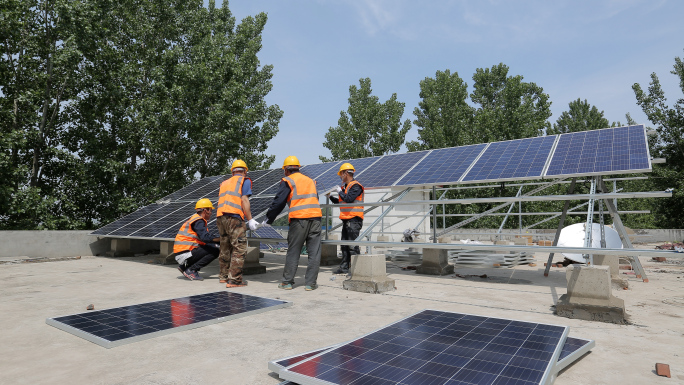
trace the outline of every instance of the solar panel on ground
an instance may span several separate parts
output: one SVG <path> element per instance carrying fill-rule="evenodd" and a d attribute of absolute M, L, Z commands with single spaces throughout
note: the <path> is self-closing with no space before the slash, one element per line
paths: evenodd
<path fill-rule="evenodd" d="M 354 177 L 366 188 L 387 186 L 391 186 L 428 153 L 425 151 L 402 154 L 386 155 L 369 167 Z"/>
<path fill-rule="evenodd" d="M 559 140 L 545 176 L 554 176 L 593 175 L 620 172 L 618 171 L 633 172 L 646 171 L 650 170 L 650 157 L 646 135 L 643 125 L 613 128 L 590 131 L 562 134 Z"/>
<path fill-rule="evenodd" d="M 138 210 L 94 231 L 90 234 L 97 235 L 106 235 L 128 224 L 138 220 L 149 214 L 166 206 L 165 204 L 161 204 L 153 203 Z"/>
<path fill-rule="evenodd" d="M 226 321 L 249 314 L 253 314 L 288 306 L 292 306 L 290 302 L 225 291 L 216 292 L 173 299 L 76 314 L 67 316 L 47 318 L 47 324 L 80 337 L 104 347 L 109 348 L 158 336 Z"/>
<path fill-rule="evenodd" d="M 557 136 L 540 137 L 491 143 L 463 178 L 463 182 L 503 181 L 540 178 Z"/>
<path fill-rule="evenodd" d="M 346 160 L 339 162 L 336 166 L 331 168 L 327 171 L 316 178 L 319 194 L 322 194 L 332 189 L 336 186 L 341 184 L 341 180 L 337 173 L 338 173 L 340 165 L 344 163 L 351 163 L 355 170 L 355 177 L 357 177 L 370 166 L 381 158 L 379 155 L 378 157 L 360 158 L 361 159 Z"/>
<path fill-rule="evenodd" d="M 554 373 L 555 365 L 568 332 L 568 327 L 431 310 L 424 310 L 372 333 L 295 364 L 280 371 L 281 378 L 304 385 L 326 383 L 339 384 L 545 384 Z"/>
<path fill-rule="evenodd" d="M 486 146 L 486 144 L 479 144 L 475 145 L 438 149 L 434 150 L 427 156 L 408 174 L 394 185 L 417 185 L 441 183 L 447 184 L 452 183 L 457 183 L 463 174 Z"/>
<path fill-rule="evenodd" d="M 283 239 L 284 242 L 280 242 L 276 244 L 268 244 L 268 248 L 280 248 L 287 247 L 287 243 L 280 233 L 276 231 L 273 227 L 269 226 L 265 226 L 251 232 L 251 237 L 260 238 Z"/>

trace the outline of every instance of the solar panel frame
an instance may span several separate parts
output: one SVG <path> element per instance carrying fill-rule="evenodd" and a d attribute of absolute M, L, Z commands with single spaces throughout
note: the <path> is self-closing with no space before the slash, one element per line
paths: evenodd
<path fill-rule="evenodd" d="M 423 151 L 419 152 L 413 152 L 401 154 L 397 154 L 385 155 L 368 167 L 362 172 L 355 176 L 355 179 L 359 181 L 364 187 L 367 190 L 393 186 L 399 180 L 428 154 L 430 151 Z M 397 168 L 389 170 L 388 164 L 391 164 Z"/>
<path fill-rule="evenodd" d="M 584 131 L 561 134 L 543 177 L 554 178 L 563 178 L 577 176 L 593 176 L 651 172 L 652 166 L 650 151 L 647 134 L 643 125 L 615 127 L 589 131 Z M 577 164 L 576 170 L 569 170 L 568 163 Z M 619 143 L 626 135 L 627 144 Z M 593 171 L 588 171 L 587 164 L 593 165 Z M 584 149 L 594 149 L 593 153 Z M 583 147 L 586 142 L 589 147 Z M 609 144 L 611 151 L 607 151 Z M 594 161 L 585 161 L 590 158 Z M 597 171 L 597 167 L 602 169 Z"/>
<path fill-rule="evenodd" d="M 283 369 L 279 373 L 281 378 L 301 385 L 336 384 L 338 382 L 331 382 L 317 378 L 311 377 L 292 371 L 295 368 L 300 365 L 304 365 L 327 354 L 332 354 L 334 350 L 344 348 L 365 338 L 370 342 L 375 341 L 367 338 L 377 333 L 383 334 L 382 331 L 389 329 L 393 326 L 399 324 L 425 312 L 432 312 L 455 315 L 462 315 L 463 317 L 473 317 L 482 318 L 489 320 L 507 321 L 535 325 L 541 325 L 547 327 L 561 328 L 562 332 L 556 344 L 553 352 L 545 367 L 543 374 L 540 380 L 533 383 L 543 384 L 547 384 L 555 378 L 556 370 L 555 370 L 558 359 L 562 350 L 563 345 L 568 335 L 569 327 L 565 326 L 542 323 L 536 323 L 528 321 L 524 321 L 509 319 L 505 319 L 493 317 L 486 317 L 465 313 L 460 313 L 448 312 L 431 309 L 425 309 L 376 330 L 343 344 L 339 344 L 337 348 L 328 350 L 314 356 L 308 358 Z M 370 361 L 378 363 L 378 360 L 383 360 L 383 355 L 390 355 L 390 353 L 385 353 L 379 352 L 378 357 L 374 358 L 368 357 Z M 411 331 L 426 332 L 436 327 L 431 327 L 424 322 L 418 325 L 427 327 L 425 329 L 418 331 L 417 328 L 410 329 Z M 385 338 L 392 337 L 381 343 L 380 344 L 388 343 L 396 337 L 398 336 L 395 334 L 385 334 Z M 373 378 L 378 380 L 376 384 L 393 383 L 399 383 L 396 381 L 392 381 L 382 380 L 378 378 Z M 434 381 L 436 377 L 424 373 L 425 381 Z M 471 361 L 474 356 L 486 350 L 480 350 L 471 357 Z M 345 383 L 356 383 L 357 378 Z M 361 351 L 357 348 L 354 354 L 358 355 Z M 448 382 L 452 380 L 447 379 L 447 381 L 442 383 L 457 383 L 455 382 Z M 397 371 L 398 367 L 392 367 L 391 369 Z M 315 366 L 325 365 L 318 362 Z M 411 362 L 407 361 L 402 364 L 407 365 Z M 436 356 L 444 353 L 435 352 Z M 419 343 L 421 344 L 429 340 L 427 339 Z M 427 351 L 429 354 L 430 348 L 428 345 Z M 411 382 L 402 382 L 400 383 L 405 384 Z M 515 331 L 508 331 L 511 333 L 515 333 Z M 395 345 L 400 347 L 404 347 L 405 346 Z M 417 372 L 413 371 L 412 373 L 416 374 Z M 427 377 L 432 377 L 431 379 L 427 379 Z M 504 373 L 502 368 L 502 372 L 498 374 Z M 366 374 L 371 371 L 367 371 Z M 415 337 L 409 336 L 411 338 Z"/>
<path fill-rule="evenodd" d="M 312 357 L 319 354 L 339 346 L 338 344 L 319 349 L 312 350 L 307 352 L 273 360 L 268 362 L 268 369 L 275 373 L 279 374 L 280 370 L 299 362 L 307 358 Z"/>
<path fill-rule="evenodd" d="M 218 323 L 285 307 L 292 306 L 292 302 L 279 299 L 274 299 L 227 291 L 220 291 L 190 296 L 106 309 L 47 318 L 46 323 L 54 327 L 109 349 L 118 346 L 173 333 Z M 244 307 L 251 306 L 244 300 L 273 303 L 273 305 L 226 315 L 224 311 L 214 311 L 213 316 L 203 315 L 197 315 L 196 322 L 184 323 L 190 319 L 182 315 L 177 321 L 173 321 L 173 301 L 177 301 L 177 309 L 185 305 L 178 300 L 191 299 L 196 300 L 195 309 L 212 311 L 203 307 L 210 308 L 211 297 L 220 298 L 226 303 Z M 136 310 L 135 321 L 129 320 L 130 310 Z M 143 331 L 137 335 L 127 331 L 133 328 Z M 181 325 L 168 327 L 170 323 L 177 323 Z M 132 337 L 120 338 L 130 333 Z M 170 308 L 166 313 L 167 302 Z M 195 320 L 194 310 L 191 318 Z M 104 330 L 111 330 L 112 335 Z M 100 325 L 110 325 L 109 328 Z M 149 328 L 154 330 L 146 332 Z"/>

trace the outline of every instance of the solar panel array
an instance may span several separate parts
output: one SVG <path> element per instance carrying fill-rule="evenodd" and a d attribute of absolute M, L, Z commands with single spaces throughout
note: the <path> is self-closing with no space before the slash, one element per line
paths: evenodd
<path fill-rule="evenodd" d="M 107 348 L 113 347 L 162 335 L 221 322 L 240 317 L 249 313 L 253 314 L 288 306 L 291 306 L 291 302 L 225 291 L 216 292 L 173 299 L 95 311 L 47 319 L 45 323 Z"/>
<path fill-rule="evenodd" d="M 319 194 L 330 191 L 342 182 L 337 174 L 341 163 L 350 162 L 355 168 L 355 178 L 367 189 L 395 186 L 421 186 L 441 184 L 496 182 L 588 175 L 601 175 L 650 171 L 651 163 L 644 125 L 630 126 L 465 146 L 307 165 L 301 168 L 302 173 L 316 180 Z M 204 178 L 165 197 L 157 203 L 152 204 L 95 231 L 90 234 L 112 237 L 127 237 L 161 239 L 172 239 L 181 225 L 194 211 L 192 204 L 202 198 L 209 198 L 216 206 L 220 184 L 231 176 L 225 175 Z M 267 170 L 250 171 L 249 175 L 253 182 L 251 203 L 253 216 L 261 222 L 284 175 L 281 168 Z M 211 218 L 209 225 L 215 230 L 215 218 Z"/>
<path fill-rule="evenodd" d="M 569 328 L 562 326 L 431 310 L 424 310 L 395 323 L 347 343 L 297 362 L 279 372 L 281 378 L 303 385 L 327 383 L 334 384 L 454 384 L 518 384 L 522 385 L 545 384 L 555 375 L 558 362 Z"/>

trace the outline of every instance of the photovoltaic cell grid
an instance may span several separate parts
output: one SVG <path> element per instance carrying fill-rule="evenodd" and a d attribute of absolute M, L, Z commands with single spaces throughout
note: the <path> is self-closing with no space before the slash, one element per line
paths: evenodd
<path fill-rule="evenodd" d="M 568 336 L 566 339 L 557 362 L 556 371 L 560 371 L 579 358 L 595 346 L 595 342 L 591 340 L 576 338 Z M 293 356 L 274 360 L 268 363 L 268 369 L 278 374 L 282 369 L 329 350 L 334 349 L 337 345 L 324 348 Z M 287 381 L 291 384 L 295 385 L 296 383 Z"/>
<path fill-rule="evenodd" d="M 253 231 L 251 237 L 262 238 L 268 238 L 281 239 L 285 240 L 280 233 L 277 232 L 273 227 L 266 226 Z M 288 246 L 287 242 L 280 242 L 276 244 L 265 244 L 267 248 L 271 249 L 274 248 L 283 248 Z M 264 244 L 260 245 L 264 247 Z"/>
<path fill-rule="evenodd" d="M 396 185 L 417 185 L 441 183 L 451 183 L 458 181 L 471 164 L 487 145 L 485 143 L 476 145 L 457 147 L 434 150 L 426 157 L 408 174 L 401 179 Z"/>
<path fill-rule="evenodd" d="M 430 310 L 425 310 L 360 338 L 300 362 L 280 371 L 281 378 L 304 385 L 324 383 L 341 384 L 498 384 L 519 384 L 523 385 L 544 384 L 552 375 L 568 331 L 568 327 Z"/>
<path fill-rule="evenodd" d="M 290 302 L 225 291 L 216 292 L 142 304 L 89 312 L 47 319 L 45 323 L 107 348 L 111 348 L 117 346 L 175 332 L 204 326 L 283 307 L 291 306 Z"/>
<path fill-rule="evenodd" d="M 541 177 L 543 170 L 557 136 L 540 137 L 491 143 L 462 180 L 468 182 L 501 181 L 521 179 L 533 179 Z"/>
<path fill-rule="evenodd" d="M 632 126 L 563 134 L 559 141 L 546 174 L 548 176 L 592 175 L 604 173 L 613 173 L 621 171 L 644 171 L 650 169 L 650 162 L 645 131 L 643 125 Z"/>
<path fill-rule="evenodd" d="M 282 178 L 284 177 L 283 169 L 272 169 L 267 173 L 260 178 L 254 181 L 252 190 L 253 192 L 253 197 L 257 195 L 262 195 L 271 187 L 275 186 L 274 195 L 277 190 L 277 186 Z"/>
<path fill-rule="evenodd" d="M 335 185 L 325 185 L 322 179 L 317 179 L 330 171 L 334 171 L 335 175 L 339 169 L 340 162 L 329 162 L 320 164 L 308 165 L 301 168 L 301 173 L 315 180 L 316 182 L 316 188 L 318 193 L 321 194 Z M 339 182 L 339 176 L 338 179 Z"/>
<path fill-rule="evenodd" d="M 155 211 L 160 209 L 166 205 L 162 204 L 158 204 L 154 203 L 144 207 L 114 222 L 108 224 L 92 232 L 91 234 L 96 235 L 106 235 L 118 229 L 126 224 L 136 221 L 148 214 Z"/>
<path fill-rule="evenodd" d="M 428 153 L 424 151 L 403 154 L 387 155 L 383 157 L 374 164 L 356 176 L 354 177 L 366 188 L 391 186 Z"/>

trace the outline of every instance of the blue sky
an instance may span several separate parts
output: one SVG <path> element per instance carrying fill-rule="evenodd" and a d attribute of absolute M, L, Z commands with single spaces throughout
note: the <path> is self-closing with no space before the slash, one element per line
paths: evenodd
<path fill-rule="evenodd" d="M 273 89 L 266 99 L 269 104 L 278 104 L 284 112 L 277 136 L 269 142 L 267 153 L 277 155 L 273 167 L 279 167 L 287 155 L 296 155 L 303 164 L 318 163 L 318 155 L 328 156 L 329 152 L 322 144 L 328 128 L 336 125 L 341 111 L 347 109 L 348 87 L 365 77 L 371 78 L 373 93 L 384 102 L 394 93 L 406 104 L 403 119 L 414 119 L 413 111 L 419 101 L 419 82 L 427 77 L 434 77 L 436 71 L 448 69 L 459 74 L 468 84 L 472 93 L 472 76 L 477 68 L 489 67 L 502 62 L 510 67 L 509 75 L 522 75 L 526 81 L 535 82 L 551 97 L 553 115 L 549 121 L 555 122 L 571 101 L 581 97 L 604 111 L 607 120 L 625 122 L 625 113 L 629 112 L 638 123 L 650 124 L 636 103 L 631 86 L 636 82 L 647 88 L 652 71 L 658 74 L 670 104 L 683 97 L 676 76 L 671 74 L 675 56 L 684 57 L 684 1 L 601 0 L 587 1 L 484 1 L 324 0 L 245 0 L 229 2 L 229 7 L 238 20 L 264 11 L 269 15 L 263 36 L 263 48 L 259 56 L 262 65 L 274 65 Z M 407 135 L 407 140 L 417 139 L 417 127 L 413 126 Z"/>

